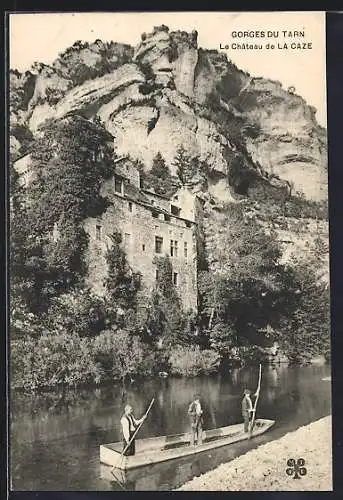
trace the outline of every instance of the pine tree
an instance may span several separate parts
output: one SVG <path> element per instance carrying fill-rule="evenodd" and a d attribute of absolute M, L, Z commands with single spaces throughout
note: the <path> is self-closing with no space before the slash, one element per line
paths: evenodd
<path fill-rule="evenodd" d="M 150 174 L 161 179 L 161 180 L 165 180 L 169 178 L 170 176 L 170 171 L 163 157 L 159 151 L 154 158 L 152 167 L 150 171 Z"/>
<path fill-rule="evenodd" d="M 187 171 L 189 170 L 190 166 L 190 162 L 191 160 L 185 149 L 183 145 L 181 145 L 177 150 L 176 155 L 174 159 L 173 165 L 176 167 L 176 173 L 180 180 L 183 185 L 187 182 Z"/>

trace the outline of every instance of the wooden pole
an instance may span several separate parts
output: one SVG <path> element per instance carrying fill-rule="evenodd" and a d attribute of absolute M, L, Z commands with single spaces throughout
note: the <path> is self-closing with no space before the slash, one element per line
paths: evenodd
<path fill-rule="evenodd" d="M 259 397 L 261 384 L 262 370 L 262 366 L 260 363 L 259 368 L 259 375 L 258 384 L 256 392 L 256 398 L 253 406 L 252 415 L 252 419 L 250 423 L 249 434 L 249 438 L 251 438 L 253 430 L 254 424 L 255 424 L 256 410 Z"/>

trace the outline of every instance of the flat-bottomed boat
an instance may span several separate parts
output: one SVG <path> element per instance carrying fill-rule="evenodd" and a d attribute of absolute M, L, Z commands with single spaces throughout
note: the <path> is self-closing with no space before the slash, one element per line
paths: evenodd
<path fill-rule="evenodd" d="M 136 450 L 135 455 L 131 456 L 122 456 L 123 442 L 118 442 L 100 445 L 100 463 L 107 465 L 123 470 L 129 470 L 148 465 L 167 461 L 200 453 L 254 437 L 263 433 L 270 429 L 276 421 L 265 419 L 256 419 L 254 425 L 251 435 L 244 431 L 242 423 L 214 429 L 203 431 L 203 440 L 202 444 L 190 445 L 190 434 L 186 433 L 141 439 L 137 439 L 135 444 Z"/>

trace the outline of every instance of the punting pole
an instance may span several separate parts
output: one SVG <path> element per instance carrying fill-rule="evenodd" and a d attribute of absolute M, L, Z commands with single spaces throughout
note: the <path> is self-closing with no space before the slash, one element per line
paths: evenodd
<path fill-rule="evenodd" d="M 249 439 L 251 438 L 253 430 L 254 424 L 255 424 L 256 410 L 259 397 L 261 384 L 262 372 L 262 366 L 260 363 L 259 368 L 259 373 L 258 386 L 256 392 L 256 397 L 253 408 L 252 413 L 252 419 L 250 423 L 249 430 Z"/>

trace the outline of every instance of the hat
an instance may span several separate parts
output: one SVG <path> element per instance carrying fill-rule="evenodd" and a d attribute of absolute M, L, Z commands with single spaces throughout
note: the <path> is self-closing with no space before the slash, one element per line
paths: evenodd
<path fill-rule="evenodd" d="M 132 411 L 132 406 L 128 404 L 128 405 L 125 406 L 124 411 L 127 412 Z"/>
<path fill-rule="evenodd" d="M 252 392 L 248 389 L 245 389 L 244 391 L 244 395 L 250 395 L 251 393 Z"/>

